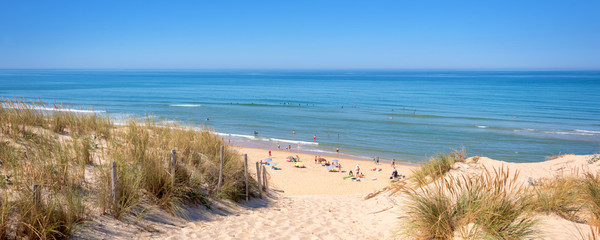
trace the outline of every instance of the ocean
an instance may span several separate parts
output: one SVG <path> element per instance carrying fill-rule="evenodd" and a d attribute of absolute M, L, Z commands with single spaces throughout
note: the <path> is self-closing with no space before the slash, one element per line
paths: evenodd
<path fill-rule="evenodd" d="M 600 71 L 432 71 L 282 70 L 0 70 L 0 97 L 12 99 L 16 97 L 53 103 L 62 103 L 75 110 L 91 108 L 101 114 L 107 114 L 118 122 L 131 118 L 153 117 L 160 121 L 175 121 L 199 127 L 207 126 L 235 145 L 276 149 L 278 144 L 284 149 L 290 145 L 293 151 L 298 150 L 333 156 L 338 146 L 342 156 L 370 159 L 377 156 L 387 160 L 394 158 L 408 161 L 423 162 L 433 155 L 464 147 L 469 156 L 478 155 L 511 162 L 544 162 L 545 157 L 567 153 L 590 154 L 600 152 Z"/>

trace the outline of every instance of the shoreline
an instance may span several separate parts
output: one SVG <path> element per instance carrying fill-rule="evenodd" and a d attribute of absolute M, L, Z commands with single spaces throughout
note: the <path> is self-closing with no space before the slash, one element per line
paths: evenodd
<path fill-rule="evenodd" d="M 274 151 L 287 152 L 291 155 L 300 153 L 302 154 L 322 156 L 333 158 L 343 158 L 357 160 L 365 162 L 373 162 L 373 158 L 378 156 L 370 156 L 360 155 L 360 153 L 347 153 L 341 148 L 338 156 L 335 151 L 322 150 L 318 142 L 310 142 L 290 140 L 269 138 L 259 138 L 251 139 L 252 136 L 214 132 L 224 140 L 224 142 L 228 142 L 232 147 L 239 148 L 261 149 L 268 153 L 269 150 Z M 426 158 L 421 161 L 415 161 L 400 159 L 394 159 L 397 166 L 399 164 L 413 166 L 420 166 L 430 158 Z M 285 144 L 291 146 L 292 150 L 277 149 L 277 144 L 282 143 L 289 143 L 301 143 L 300 148 L 296 147 L 299 145 Z M 380 164 L 390 164 L 393 159 L 385 158 L 380 158 Z M 287 148 L 284 144 L 280 144 L 282 148 Z"/>

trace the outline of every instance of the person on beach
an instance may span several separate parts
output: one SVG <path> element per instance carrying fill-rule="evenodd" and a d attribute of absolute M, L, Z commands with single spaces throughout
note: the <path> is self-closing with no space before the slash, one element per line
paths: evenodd
<path fill-rule="evenodd" d="M 394 179 L 398 178 L 398 173 L 397 169 L 394 168 L 392 175 L 390 178 L 390 179 Z"/>
<path fill-rule="evenodd" d="M 277 148 L 278 146 L 278 150 L 280 150 L 280 144 L 278 144 Z"/>
<path fill-rule="evenodd" d="M 379 165 L 379 158 L 377 158 L 376 163 L 376 165 Z"/>
<path fill-rule="evenodd" d="M 395 159 L 392 159 L 391 165 L 394 169 L 395 167 Z"/>
<path fill-rule="evenodd" d="M 290 152 L 291 150 L 291 145 L 288 145 L 288 148 Z"/>
<path fill-rule="evenodd" d="M 349 176 L 353 176 L 353 173 L 351 169 L 349 172 Z"/>
<path fill-rule="evenodd" d="M 317 161 L 317 156 L 315 156 L 315 161 L 314 159 L 316 165 Z"/>
<path fill-rule="evenodd" d="M 337 163 L 339 173 L 340 172 L 341 172 L 342 167 L 340 163 Z"/>
<path fill-rule="evenodd" d="M 271 150 L 268 151 L 269 156 L 271 156 Z"/>
<path fill-rule="evenodd" d="M 358 174 L 360 170 L 360 169 L 358 162 L 355 168 L 356 173 Z"/>

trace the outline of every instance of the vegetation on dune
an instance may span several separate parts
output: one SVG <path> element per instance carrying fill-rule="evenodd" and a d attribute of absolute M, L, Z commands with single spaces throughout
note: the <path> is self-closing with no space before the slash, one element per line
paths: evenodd
<path fill-rule="evenodd" d="M 461 150 L 453 150 L 448 154 L 437 154 L 436 156 L 429 159 L 429 162 L 425 163 L 422 167 L 414 171 L 411 178 L 413 182 L 421 186 L 426 185 L 444 176 L 447 172 L 451 170 L 455 163 L 458 162 L 463 161 L 467 155 L 466 156 L 466 151 L 463 147 Z"/>
<path fill-rule="evenodd" d="M 435 180 L 427 186 L 408 188 L 403 191 L 408 195 L 407 210 L 407 217 L 405 234 L 421 239 L 451 239 L 457 237 L 468 239 L 522 239 L 535 233 L 534 228 L 536 221 L 529 210 L 533 202 L 525 187 L 515 184 L 516 178 L 510 178 L 509 169 L 499 169 L 492 172 L 486 169 L 485 174 L 473 177 L 459 176 L 449 176 Z"/>
<path fill-rule="evenodd" d="M 207 129 L 198 130 L 191 127 L 184 127 L 173 124 L 163 125 L 147 119 L 143 121 L 130 120 L 126 126 L 116 128 L 107 115 L 66 111 L 63 105 L 46 106 L 42 102 L 2 99 L 0 106 L 0 194 L 0 239 L 25 237 L 47 239 L 67 239 L 75 226 L 91 215 L 92 210 L 101 213 L 109 213 L 119 219 L 130 211 L 140 211 L 140 203 L 147 200 L 176 215 L 184 215 L 182 204 L 205 202 L 207 197 L 216 197 L 237 200 L 245 198 L 244 171 L 240 156 L 227 147 L 221 139 Z M 120 198 L 117 205 L 112 204 L 110 161 L 116 161 Z M 221 190 L 217 191 L 219 161 L 219 148 L 225 145 L 223 182 Z M 177 150 L 174 182 L 170 170 L 171 149 Z M 39 184 L 42 190 L 40 199 L 34 198 L 32 184 Z M 253 192 L 258 189 L 252 182 L 250 186 Z"/>
<path fill-rule="evenodd" d="M 482 175 L 447 174 L 453 167 L 454 163 L 463 160 L 466 153 L 462 150 L 438 155 L 416 171 L 407 184 L 400 185 L 408 198 L 407 205 L 407 218 L 403 230 L 404 234 L 421 239 L 452 239 L 457 237 L 464 239 L 521 239 L 535 236 L 537 222 L 535 215 L 541 213 L 553 213 L 571 221 L 588 224 L 591 230 L 589 235 L 582 233 L 580 237 L 590 239 L 600 239 L 600 174 L 587 173 L 582 176 L 578 174 L 572 176 L 556 177 L 534 181 L 529 185 L 517 184 L 518 172 L 512 173 L 507 169 L 502 168 L 491 171 L 485 168 Z"/>
<path fill-rule="evenodd" d="M 588 223 L 591 230 L 591 234 L 587 237 L 590 239 L 600 239 L 600 173 L 592 174 L 588 173 L 582 181 L 583 183 L 583 191 L 582 198 L 586 205 L 588 209 L 589 213 L 589 218 Z"/>

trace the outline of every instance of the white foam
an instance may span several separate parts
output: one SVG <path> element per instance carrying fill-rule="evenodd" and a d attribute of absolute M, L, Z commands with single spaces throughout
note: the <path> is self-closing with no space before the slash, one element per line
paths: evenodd
<path fill-rule="evenodd" d="M 318 145 L 318 142 L 310 142 L 291 140 L 284 139 L 270 138 L 251 135 L 233 134 L 216 132 L 214 133 L 220 136 L 228 136 L 242 138 L 253 140 L 264 141 L 277 142 L 293 144 L 310 145 Z"/>
<path fill-rule="evenodd" d="M 600 131 L 597 131 L 583 130 L 576 129 L 573 131 L 583 133 L 587 133 L 597 135 L 595 134 L 600 134 Z"/>
<path fill-rule="evenodd" d="M 488 128 L 488 126 L 475 126 L 478 128 Z"/>
<path fill-rule="evenodd" d="M 597 133 L 593 131 L 580 131 L 574 130 L 576 131 L 545 131 L 544 133 L 550 134 L 569 135 L 590 136 L 596 136 L 600 135 L 600 133 Z"/>
<path fill-rule="evenodd" d="M 201 107 L 201 105 L 199 104 L 174 104 L 169 106 L 173 107 Z"/>
<path fill-rule="evenodd" d="M 516 130 L 512 130 L 515 132 L 535 132 L 535 129 L 514 129 Z"/>
<path fill-rule="evenodd" d="M 32 105 L 24 105 L 16 106 L 5 104 L 3 104 L 3 108 L 14 109 L 26 109 L 33 110 L 48 111 L 65 112 L 86 113 L 103 113 L 107 112 L 103 110 L 94 110 L 78 109 L 62 108 L 58 108 L 44 107 Z"/>

